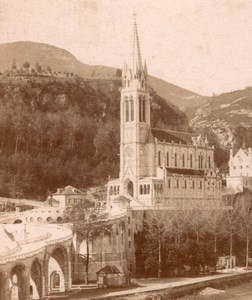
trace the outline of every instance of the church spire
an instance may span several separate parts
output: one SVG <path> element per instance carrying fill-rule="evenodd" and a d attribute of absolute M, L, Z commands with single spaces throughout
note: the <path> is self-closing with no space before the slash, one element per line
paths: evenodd
<path fill-rule="evenodd" d="M 141 56 L 140 46 L 137 27 L 136 18 L 134 14 L 133 29 L 133 34 L 132 38 L 133 38 L 131 46 L 132 47 L 130 51 L 130 56 L 128 61 L 124 66 L 122 74 L 122 82 L 123 88 L 138 88 L 145 89 L 148 75 L 147 72 L 147 68 L 146 63 L 143 64 Z"/>
<path fill-rule="evenodd" d="M 141 56 L 140 45 L 138 35 L 137 25 L 136 20 L 136 16 L 134 13 L 133 35 L 133 39 L 132 56 L 132 65 L 130 66 L 132 71 L 133 75 L 137 75 L 136 76 L 143 71 L 143 68 Z"/>

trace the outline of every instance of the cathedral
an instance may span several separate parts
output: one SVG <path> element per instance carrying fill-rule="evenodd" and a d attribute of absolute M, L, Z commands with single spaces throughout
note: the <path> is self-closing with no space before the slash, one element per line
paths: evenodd
<path fill-rule="evenodd" d="M 151 101 L 148 89 L 148 76 L 146 64 L 142 62 L 136 22 L 134 20 L 133 41 L 131 59 L 124 67 L 122 74 L 122 83 L 120 107 L 120 173 L 118 179 L 109 179 L 107 190 L 107 207 L 109 211 L 109 215 L 106 225 L 110 223 L 111 227 L 108 231 L 104 224 L 104 229 L 89 247 L 92 260 L 90 267 L 90 279 L 95 279 L 97 271 L 108 264 L 117 266 L 134 273 L 136 272 L 135 235 L 142 231 L 143 227 L 144 211 L 152 209 L 166 209 L 173 210 L 186 209 L 190 210 L 197 209 L 207 210 L 216 209 L 221 202 L 222 190 L 221 178 L 214 164 L 214 147 L 210 146 L 207 139 L 198 134 L 151 128 Z M 83 278 L 85 271 L 82 263 L 77 258 L 74 262 L 74 278 Z M 85 241 L 76 241 L 76 252 L 85 255 Z"/>
<path fill-rule="evenodd" d="M 107 199 L 111 207 L 115 207 L 138 209 L 147 209 L 151 207 L 162 207 L 166 206 L 189 205 L 193 203 L 206 205 L 221 200 L 222 190 L 221 178 L 214 164 L 214 147 L 209 145 L 207 138 L 197 134 L 160 129 L 151 127 L 151 106 L 148 88 L 148 75 L 146 63 L 142 62 L 141 54 L 136 21 L 134 19 L 132 52 L 130 61 L 124 65 L 122 76 L 122 83 L 120 109 L 120 173 L 118 179 L 109 180 L 108 184 Z"/>

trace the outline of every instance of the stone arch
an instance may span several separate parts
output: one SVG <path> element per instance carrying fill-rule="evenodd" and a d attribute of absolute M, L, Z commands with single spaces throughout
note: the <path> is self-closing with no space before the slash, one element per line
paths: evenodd
<path fill-rule="evenodd" d="M 37 260 L 39 259 L 35 259 L 32 264 L 31 266 L 30 273 L 30 295 L 31 299 L 41 299 L 42 297 L 42 268 L 41 263 Z"/>
<path fill-rule="evenodd" d="M 49 291 L 52 292 L 53 290 L 53 286 L 51 286 L 52 282 L 51 281 L 51 274 L 56 271 L 57 271 L 60 277 L 60 282 L 59 291 L 62 292 L 68 289 L 68 281 L 70 277 L 70 273 L 71 271 L 69 268 L 69 259 L 68 255 L 67 250 L 66 248 L 60 245 L 55 247 L 52 251 L 50 256 L 48 260 L 48 277 Z"/>
<path fill-rule="evenodd" d="M 169 166 L 170 164 L 170 155 L 169 151 L 167 151 L 166 156 L 166 166 Z"/>
<path fill-rule="evenodd" d="M 174 156 L 174 167 L 178 167 L 178 155 L 175 151 Z"/>
<path fill-rule="evenodd" d="M 129 111 L 129 107 L 130 103 L 126 95 L 125 100 L 125 121 L 128 122 L 129 120 L 130 112 Z"/>
<path fill-rule="evenodd" d="M 130 100 L 130 121 L 134 121 L 134 105 L 133 98 L 131 95 Z"/>
<path fill-rule="evenodd" d="M 141 183 L 140 188 L 140 195 L 144 194 L 143 193 L 143 187 Z"/>
<path fill-rule="evenodd" d="M 38 217 L 37 220 L 37 222 L 42 223 L 43 221 L 42 217 Z"/>
<path fill-rule="evenodd" d="M 158 154 L 158 166 L 161 166 L 162 164 L 161 152 L 159 149 Z"/>
<path fill-rule="evenodd" d="M 145 183 L 144 186 L 144 192 L 142 193 L 147 194 L 147 188 Z"/>
<path fill-rule="evenodd" d="M 10 276 L 11 286 L 10 291 L 11 295 L 11 299 L 14 298 L 15 300 L 15 295 L 19 299 L 29 299 L 30 297 L 30 285 L 28 271 L 26 266 L 22 264 L 17 264 L 11 271 Z"/>
<path fill-rule="evenodd" d="M 126 226 L 124 221 L 121 221 L 119 225 L 119 235 L 120 235 L 119 237 L 121 245 L 125 245 L 126 231 Z"/>
<path fill-rule="evenodd" d="M 209 154 L 208 157 L 208 168 L 210 169 L 212 166 L 211 160 L 211 156 Z"/>
<path fill-rule="evenodd" d="M 131 181 L 129 181 L 127 186 L 128 194 L 133 197 L 134 193 L 134 189 L 133 182 Z"/>
<path fill-rule="evenodd" d="M 193 153 L 190 153 L 189 158 L 189 163 L 191 170 L 194 166 L 193 159 Z"/>
<path fill-rule="evenodd" d="M 10 282 L 8 276 L 5 274 L 0 272 L 0 300 L 3 300 L 10 299 L 10 291 L 11 293 L 10 286 Z"/>
<path fill-rule="evenodd" d="M 201 169 L 203 168 L 204 164 L 204 159 L 203 154 L 201 151 L 200 154 L 198 156 L 198 168 Z"/>
<path fill-rule="evenodd" d="M 186 155 L 184 151 L 182 154 L 182 168 L 185 168 L 186 166 Z"/>
<path fill-rule="evenodd" d="M 134 195 L 134 186 L 133 182 L 129 179 L 127 179 L 126 181 L 125 179 L 124 186 L 125 193 L 133 197 Z"/>
<path fill-rule="evenodd" d="M 24 222 L 20 219 L 16 219 L 13 223 L 14 224 L 19 224 Z"/>
<path fill-rule="evenodd" d="M 62 222 L 62 217 L 58 216 L 60 217 L 57 217 L 57 222 L 60 222 L 58 223 Z"/>
<path fill-rule="evenodd" d="M 49 223 L 52 223 L 53 221 L 52 217 L 48 216 L 50 217 L 47 217 L 46 221 Z"/>
<path fill-rule="evenodd" d="M 50 283 L 51 291 L 60 291 L 60 277 L 61 277 L 59 272 L 57 271 L 53 271 L 50 276 Z"/>

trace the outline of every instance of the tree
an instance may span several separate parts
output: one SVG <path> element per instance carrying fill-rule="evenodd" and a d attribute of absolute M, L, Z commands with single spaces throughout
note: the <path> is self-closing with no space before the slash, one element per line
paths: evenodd
<path fill-rule="evenodd" d="M 51 67 L 49 66 L 47 66 L 46 70 L 50 73 L 52 73 Z"/>
<path fill-rule="evenodd" d="M 171 224 L 169 216 L 169 210 L 167 209 L 158 209 L 154 210 L 150 210 L 146 212 L 146 217 L 144 221 L 145 223 L 146 236 L 146 240 L 147 244 L 151 245 L 153 251 L 155 256 L 157 256 L 158 267 L 157 274 L 158 272 L 157 277 L 161 279 L 162 269 L 162 251 L 164 247 L 166 238 L 171 234 Z"/>
<path fill-rule="evenodd" d="M 229 236 L 229 251 L 230 267 L 232 270 L 233 266 L 233 259 L 232 261 L 233 253 L 233 239 L 234 235 L 237 231 L 238 218 L 237 215 L 237 199 L 234 194 L 225 194 L 223 198 L 225 205 L 230 208 L 226 210 L 225 215 L 225 220 L 224 218 L 226 230 L 228 232 Z"/>
<path fill-rule="evenodd" d="M 30 63 L 26 61 L 23 63 L 23 67 L 26 69 L 29 69 L 30 65 Z"/>
<path fill-rule="evenodd" d="M 246 268 L 248 268 L 249 258 L 249 247 L 250 237 L 252 233 L 252 194 L 249 190 L 244 188 L 244 191 L 235 195 L 237 205 L 238 209 L 237 208 L 238 222 L 238 233 L 240 237 L 246 240 Z"/>
<path fill-rule="evenodd" d="M 16 64 L 16 60 L 14 58 L 12 65 L 12 70 L 16 70 L 17 66 Z"/>
<path fill-rule="evenodd" d="M 39 63 L 36 63 L 35 66 L 35 71 L 39 73 L 43 72 L 42 71 L 42 68 Z"/>
<path fill-rule="evenodd" d="M 71 208 L 70 215 L 71 219 L 73 223 L 73 231 L 77 236 L 79 238 L 86 241 L 86 256 L 83 256 L 86 266 L 86 284 L 88 284 L 90 254 L 89 247 L 90 249 L 90 244 L 99 234 L 102 229 L 104 230 L 107 227 L 105 223 L 108 213 L 101 208 L 93 207 L 89 205 L 78 204 Z"/>
<path fill-rule="evenodd" d="M 207 230 L 213 237 L 214 240 L 213 245 L 213 250 L 216 255 L 217 253 L 217 245 L 218 237 L 222 232 L 223 231 L 222 224 L 222 220 L 225 212 L 216 206 L 213 210 L 211 210 L 208 212 L 206 212 L 206 216 Z"/>

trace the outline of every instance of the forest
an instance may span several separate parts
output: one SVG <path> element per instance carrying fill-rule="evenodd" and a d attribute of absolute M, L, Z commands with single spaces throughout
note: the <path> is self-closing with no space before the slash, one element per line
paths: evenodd
<path fill-rule="evenodd" d="M 57 187 L 61 187 L 70 184 L 78 188 L 84 189 L 92 185 L 106 182 L 108 176 L 117 177 L 119 172 L 119 125 L 120 103 L 120 81 L 115 81 L 102 80 L 90 83 L 85 81 L 77 76 L 67 78 L 43 77 L 31 77 L 27 80 L 11 76 L 0 81 L 0 196 L 41 200 L 45 200 L 48 194 L 56 191 Z M 152 90 L 151 94 L 152 100 L 152 126 L 184 130 L 189 130 L 187 116 L 173 106 L 169 105 Z"/>

